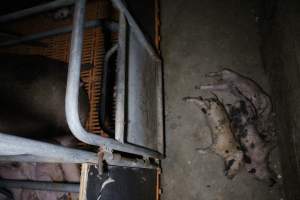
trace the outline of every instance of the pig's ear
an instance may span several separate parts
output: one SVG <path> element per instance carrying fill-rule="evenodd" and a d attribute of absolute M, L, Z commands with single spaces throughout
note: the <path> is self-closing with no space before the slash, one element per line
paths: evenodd
<path fill-rule="evenodd" d="M 92 63 L 85 63 L 81 65 L 81 71 L 84 71 L 92 69 L 94 66 Z"/>

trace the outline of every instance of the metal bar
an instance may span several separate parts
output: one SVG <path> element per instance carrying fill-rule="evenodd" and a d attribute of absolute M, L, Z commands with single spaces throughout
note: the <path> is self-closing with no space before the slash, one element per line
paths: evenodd
<path fill-rule="evenodd" d="M 66 96 L 65 102 L 66 118 L 70 129 L 75 137 L 81 141 L 92 145 L 103 146 L 108 149 L 115 150 L 140 155 L 147 157 L 161 158 L 163 156 L 158 152 L 132 145 L 119 143 L 119 142 L 113 139 L 109 138 L 105 138 L 95 134 L 89 133 L 83 128 L 79 119 L 78 106 L 78 97 L 79 93 L 81 58 L 82 54 L 83 32 L 84 21 L 85 5 L 85 0 L 77 0 L 75 5 L 74 20 L 71 42 L 70 54 L 68 74 Z"/>
<path fill-rule="evenodd" d="M 63 192 L 79 193 L 80 184 L 78 183 L 62 183 L 56 182 L 40 181 L 36 181 L 18 180 L 0 179 L 0 187 L 9 188 L 27 189 L 34 190 L 50 191 Z"/>
<path fill-rule="evenodd" d="M 109 134 L 113 134 L 113 129 L 109 127 L 106 127 L 106 125 L 105 121 L 108 111 L 107 113 L 107 108 L 109 99 L 108 99 L 107 95 L 109 92 L 109 87 L 111 83 L 109 83 L 109 77 L 111 74 L 112 69 L 108 68 L 110 67 L 109 64 L 111 56 L 116 52 L 118 48 L 118 44 L 114 44 L 107 52 L 105 55 L 104 62 L 103 73 L 102 90 L 101 94 L 102 94 L 101 98 L 100 107 L 100 120 L 99 120 L 101 128 L 106 132 Z"/>
<path fill-rule="evenodd" d="M 131 159 L 123 157 L 122 157 L 118 154 L 105 153 L 104 159 L 107 164 L 110 165 L 125 167 L 133 167 L 146 168 L 151 169 L 156 168 L 159 166 L 143 161 L 145 160 L 139 159 Z M 0 162 L 32 162 L 53 163 L 59 163 L 63 162 L 59 159 L 50 157 L 43 156 L 27 155 L 10 155 L 8 156 L 0 156 Z M 96 164 L 100 163 L 99 162 L 97 157 L 95 157 L 95 159 L 88 163 Z"/>
<path fill-rule="evenodd" d="M 1 42 L 4 41 L 11 40 L 15 40 L 19 39 L 23 37 L 23 35 L 17 34 L 10 31 L 9 32 L 5 31 L 6 32 L 1 31 L 0 34 L 0 38 Z M 48 47 L 48 45 L 44 43 L 38 41 L 35 41 L 31 42 L 26 42 L 27 45 L 41 47 Z"/>
<path fill-rule="evenodd" d="M 153 164 L 148 161 L 146 161 L 142 159 L 135 159 L 123 157 L 119 154 L 117 154 L 105 153 L 103 158 L 106 162 L 109 165 L 127 167 L 143 168 L 152 169 L 156 169 L 160 167 L 157 164 Z"/>
<path fill-rule="evenodd" d="M 156 60 L 160 60 L 160 58 L 157 52 L 153 47 L 153 46 L 145 37 L 143 33 L 136 22 L 135 21 L 133 17 L 124 4 L 122 0 L 112 0 L 112 1 L 116 7 L 120 10 L 120 12 L 124 14 L 133 32 L 135 33 L 137 38 L 145 48 L 151 56 L 155 58 Z"/>
<path fill-rule="evenodd" d="M 122 143 L 124 143 L 125 132 L 125 85 L 126 77 L 125 79 L 126 57 L 126 47 L 127 24 L 126 20 L 123 14 L 120 14 L 119 19 L 119 26 L 118 47 L 119 45 L 118 51 L 116 75 L 116 102 L 115 135 L 115 139 Z"/>
<path fill-rule="evenodd" d="M 18 19 L 29 16 L 35 14 L 47 11 L 56 9 L 62 7 L 72 5 L 74 2 L 74 0 L 57 0 L 52 2 L 40 5 L 30 8 L 19 11 L 1 16 L 0 17 L 0 23 L 2 23 Z"/>
<path fill-rule="evenodd" d="M 23 36 L 19 38 L 10 40 L 0 43 L 0 47 L 5 47 L 9 46 L 16 45 L 27 42 L 53 36 L 61 34 L 64 34 L 72 32 L 73 27 L 71 26 L 66 26 L 68 27 L 59 28 L 52 30 L 44 32 L 34 34 L 26 36 Z M 118 29 L 118 27 L 116 23 L 109 23 L 102 20 L 93 20 L 85 23 L 84 28 L 92 28 L 97 27 L 99 26 L 108 28 L 112 31 L 116 32 Z"/>
<path fill-rule="evenodd" d="M 52 157 L 40 156 L 25 154 L 21 154 L 23 155 L 0 155 L 0 162 L 27 162 L 32 163 L 30 162 L 45 163 L 61 163 L 65 162 L 66 159 L 62 160 L 61 158 Z M 97 164 L 98 162 L 98 157 L 95 156 L 94 158 L 89 160 L 89 163 Z M 72 160 L 71 160 L 66 163 L 74 163 Z M 77 160 L 75 163 L 78 163 Z M 79 163 L 83 163 L 85 162 L 81 162 Z"/>
<path fill-rule="evenodd" d="M 75 149 L 47 143 L 29 139 L 24 138 L 16 136 L 0 133 L 0 155 L 9 156 L 9 155 L 13 156 L 26 154 L 37 156 L 36 158 L 42 157 L 46 157 L 49 159 L 54 159 L 51 161 L 56 161 L 59 163 L 97 163 L 98 157 L 96 153 Z"/>

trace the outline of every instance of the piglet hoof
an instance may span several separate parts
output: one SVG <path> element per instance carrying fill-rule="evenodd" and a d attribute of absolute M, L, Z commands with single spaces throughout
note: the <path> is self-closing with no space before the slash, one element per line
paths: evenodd
<path fill-rule="evenodd" d="M 205 77 L 216 77 L 221 76 L 221 72 L 212 72 L 205 74 Z"/>
<path fill-rule="evenodd" d="M 203 98 L 204 97 L 198 96 L 200 97 L 183 97 L 182 100 L 186 102 L 196 100 L 201 100 L 202 102 Z"/>
<path fill-rule="evenodd" d="M 201 88 L 201 86 L 197 85 L 195 85 L 194 88 L 196 90 L 200 90 Z"/>
<path fill-rule="evenodd" d="M 229 180 L 232 180 L 234 177 L 234 175 L 229 175 L 228 171 L 226 170 L 225 169 L 224 174 Z"/>
<path fill-rule="evenodd" d="M 183 97 L 182 100 L 186 102 L 192 98 L 190 97 Z"/>

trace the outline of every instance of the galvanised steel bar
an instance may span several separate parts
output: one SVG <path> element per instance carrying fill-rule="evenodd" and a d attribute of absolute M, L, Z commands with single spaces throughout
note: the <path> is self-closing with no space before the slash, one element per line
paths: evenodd
<path fill-rule="evenodd" d="M 118 46 L 117 67 L 116 68 L 116 98 L 115 131 L 115 139 L 122 143 L 124 143 L 125 139 L 125 125 L 126 115 L 125 117 L 126 109 L 125 111 L 126 107 L 125 105 L 126 101 L 126 96 L 125 92 L 126 88 L 126 74 L 125 76 L 126 68 L 126 64 L 127 64 L 126 60 L 127 39 L 126 41 L 127 35 L 127 23 L 125 18 L 123 14 L 121 13 L 120 12 L 119 21 L 119 25 Z"/>
<path fill-rule="evenodd" d="M 117 53 L 118 45 L 116 42 L 106 53 L 104 59 L 103 75 L 101 97 L 101 101 L 99 111 L 99 116 L 100 120 L 99 121 L 101 129 L 105 132 L 113 135 L 114 131 L 112 128 L 113 127 L 108 127 L 106 124 L 106 119 L 108 115 L 108 105 L 111 100 L 112 99 L 108 99 L 107 95 L 110 93 L 109 89 L 110 89 L 112 90 L 113 89 L 108 87 L 113 87 L 110 80 L 111 73 L 115 73 L 113 69 L 110 68 L 110 61 L 112 56 L 116 51 Z"/>
<path fill-rule="evenodd" d="M 6 134 L 0 133 L 0 155 L 5 156 L 27 155 L 31 155 L 39 157 L 46 157 L 54 160 L 60 163 L 93 163 L 97 162 L 98 158 L 97 154 L 92 152 L 70 148 L 39 141 L 34 140 Z"/>
<path fill-rule="evenodd" d="M 157 165 L 146 162 L 142 159 L 131 159 L 123 157 L 118 154 L 105 153 L 104 159 L 107 164 L 110 165 L 118 166 L 123 167 L 133 167 L 144 168 L 153 169 L 158 167 Z M 57 163 L 62 163 L 68 161 L 69 164 L 70 162 L 69 158 L 68 160 L 54 157 L 39 156 L 24 154 L 22 155 L 8 155 L 4 156 L 0 155 L 0 163 L 3 162 L 26 162 Z M 92 157 L 94 158 L 89 160 L 89 163 L 95 164 L 99 164 L 99 159 L 96 155 Z"/>
<path fill-rule="evenodd" d="M 0 43 L 0 47 L 4 47 L 16 45 L 27 42 L 42 39 L 48 37 L 55 36 L 60 34 L 64 34 L 72 32 L 73 27 L 72 26 L 69 26 L 65 27 L 59 28 L 44 32 L 34 34 L 30 35 L 23 36 L 16 39 L 13 39 Z M 114 32 L 118 31 L 118 27 L 117 23 L 112 22 L 108 22 L 101 20 L 93 20 L 85 23 L 84 28 L 92 28 L 100 26 L 104 28 L 107 28 Z"/>
<path fill-rule="evenodd" d="M 88 160 L 85 159 L 80 161 L 81 160 L 75 159 L 66 159 L 68 158 L 61 159 L 61 157 L 55 157 L 39 156 L 28 154 L 23 154 L 19 155 L 0 155 L 0 162 L 27 162 L 32 163 L 30 162 L 45 163 L 84 163 Z M 93 164 L 97 164 L 98 163 L 98 159 L 97 155 L 93 155 L 92 159 L 89 159 L 88 162 Z"/>
<path fill-rule="evenodd" d="M 112 0 L 113 3 L 122 14 L 124 14 L 124 15 L 130 26 L 130 27 L 135 34 L 139 41 L 141 43 L 151 56 L 153 56 L 156 60 L 160 61 L 160 58 L 157 52 L 153 47 L 153 46 L 146 38 L 138 25 L 131 14 L 127 8 L 124 4 L 122 0 Z"/>
<path fill-rule="evenodd" d="M 50 191 L 63 192 L 79 193 L 80 184 L 78 183 L 61 183 L 57 182 L 39 181 L 17 180 L 3 179 L 0 179 L 0 187 L 9 188 L 27 189 L 34 190 Z"/>

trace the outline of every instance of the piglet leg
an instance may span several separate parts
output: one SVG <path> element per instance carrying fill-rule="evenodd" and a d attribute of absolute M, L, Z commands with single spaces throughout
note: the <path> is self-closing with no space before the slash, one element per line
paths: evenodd
<path fill-rule="evenodd" d="M 205 74 L 205 77 L 221 77 L 222 76 L 222 72 L 220 71 L 216 72 L 212 72 Z"/>
<path fill-rule="evenodd" d="M 202 85 L 198 88 L 201 90 L 214 91 L 224 91 L 229 89 L 228 84 L 224 83 L 220 83 L 222 84 L 216 84 L 206 85 Z"/>

